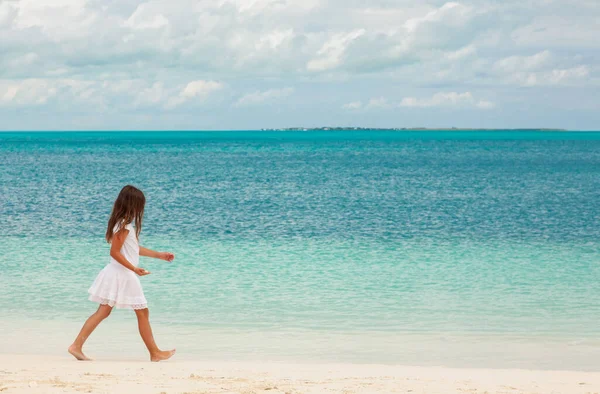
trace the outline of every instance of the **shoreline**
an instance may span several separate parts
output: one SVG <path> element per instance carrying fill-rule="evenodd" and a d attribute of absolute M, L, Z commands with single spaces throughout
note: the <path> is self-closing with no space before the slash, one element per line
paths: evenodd
<path fill-rule="evenodd" d="M 600 391 L 600 372 L 526 370 L 522 369 L 484 369 L 365 364 L 309 364 L 183 361 L 177 359 L 177 355 L 171 360 L 164 362 L 104 360 L 88 362 L 79 362 L 67 356 L 34 356 L 0 354 L 0 393 L 79 393 L 83 392 L 124 394 L 133 392 L 156 393 L 253 393 L 261 392 L 298 394 L 303 393 L 404 393 L 408 392 L 425 393 L 473 392 L 502 393 L 512 392 L 527 393 L 543 393 L 554 392 L 580 394 Z"/>
<path fill-rule="evenodd" d="M 319 365 L 337 364 L 352 365 L 408 365 L 426 367 L 509 369 L 582 371 L 600 372 L 597 361 L 600 356 L 600 342 L 595 336 L 547 337 L 534 337 L 495 335 L 462 335 L 426 333 L 376 332 L 342 332 L 303 330 L 261 330 L 214 328 L 175 325 L 156 319 L 153 323 L 153 331 L 160 347 L 178 349 L 177 360 L 186 362 L 249 363 L 265 363 Z M 0 353 L 49 357 L 66 355 L 66 348 L 81 329 L 81 319 L 53 320 L 11 319 L 0 314 L 4 327 L 0 348 Z M 145 360 L 146 350 L 139 336 L 134 314 L 116 310 L 111 317 L 102 323 L 87 342 L 84 350 L 88 356 L 98 360 L 117 359 L 126 361 Z M 155 315 L 161 316 L 160 309 Z"/>

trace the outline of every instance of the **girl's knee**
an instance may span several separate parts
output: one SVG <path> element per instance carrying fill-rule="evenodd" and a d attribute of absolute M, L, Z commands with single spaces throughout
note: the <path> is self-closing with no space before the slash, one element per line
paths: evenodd
<path fill-rule="evenodd" d="M 148 318 L 149 316 L 149 309 L 147 308 L 143 308 L 145 309 L 135 309 L 135 312 L 138 317 L 143 317 Z"/>
<path fill-rule="evenodd" d="M 110 314 L 113 308 L 107 305 L 101 305 L 96 313 L 102 318 L 107 318 Z"/>

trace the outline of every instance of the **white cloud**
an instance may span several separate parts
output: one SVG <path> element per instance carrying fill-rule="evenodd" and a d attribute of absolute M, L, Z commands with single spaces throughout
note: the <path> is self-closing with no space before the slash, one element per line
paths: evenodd
<path fill-rule="evenodd" d="M 247 106 L 258 105 L 264 103 L 264 102 L 287 97 L 293 94 L 294 90 L 295 89 L 287 87 L 289 88 L 275 89 L 271 89 L 264 91 L 258 91 L 251 93 L 245 95 L 238 99 L 235 106 Z"/>
<path fill-rule="evenodd" d="M 165 90 L 164 84 L 161 82 L 154 82 L 151 86 L 144 89 L 140 91 L 135 100 L 134 105 L 137 106 L 154 106 L 164 101 L 168 94 Z"/>
<path fill-rule="evenodd" d="M 93 82 L 68 79 L 58 79 L 54 80 L 38 79 L 28 79 L 24 80 L 0 80 L 0 106 L 38 106 L 46 104 L 58 96 L 68 97 L 71 100 L 85 100 L 90 98 L 90 93 L 89 89 L 93 84 Z"/>
<path fill-rule="evenodd" d="M 575 81 L 584 80 L 590 75 L 590 70 L 588 66 L 580 66 L 575 68 L 565 69 L 556 69 L 547 75 L 547 80 L 550 84 L 554 84 L 567 83 L 571 81 Z"/>
<path fill-rule="evenodd" d="M 356 110 L 362 108 L 362 102 L 360 101 L 355 101 L 353 102 L 347 103 L 342 106 L 343 109 L 348 110 Z"/>
<path fill-rule="evenodd" d="M 16 8 L 12 4 L 8 2 L 0 2 L 0 27 L 7 26 L 11 25 L 18 13 Z"/>
<path fill-rule="evenodd" d="M 371 98 L 367 104 L 366 107 L 368 109 L 382 108 L 387 108 L 391 105 L 387 102 L 387 99 L 383 97 L 379 97 L 377 98 Z"/>
<path fill-rule="evenodd" d="M 187 98 L 204 97 L 215 91 L 220 90 L 223 86 L 221 83 L 213 81 L 196 80 L 189 82 L 181 92 L 180 96 Z"/>
<path fill-rule="evenodd" d="M 380 109 L 390 109 L 400 107 L 425 108 L 441 107 L 456 108 L 466 108 L 489 109 L 495 108 L 495 104 L 488 100 L 476 100 L 472 93 L 468 92 L 461 93 L 453 92 L 439 92 L 428 98 L 405 97 L 398 103 L 390 102 L 386 97 L 371 98 L 365 106 L 361 101 L 357 101 L 345 104 L 341 107 L 346 110 L 352 110 L 363 109 L 367 110 Z"/>
<path fill-rule="evenodd" d="M 464 14 L 468 12 L 469 8 L 464 6 L 459 3 L 455 2 L 448 2 L 438 9 L 434 9 L 423 16 L 409 19 L 403 24 L 406 30 L 411 33 L 417 31 L 419 27 L 428 23 L 432 23 L 439 22 L 445 19 L 450 15 Z"/>
<path fill-rule="evenodd" d="M 544 86 L 571 86 L 587 82 L 590 75 L 590 68 L 586 65 L 565 69 L 555 69 L 548 71 L 525 73 L 516 73 L 511 75 L 509 79 L 512 83 L 527 87 Z"/>
<path fill-rule="evenodd" d="M 495 107 L 494 103 L 486 100 L 476 100 L 470 92 L 459 93 L 455 92 L 439 92 L 428 98 L 424 98 L 406 97 L 400 102 L 399 106 L 404 107 L 429 108 L 430 107 L 473 107 L 481 109 L 490 109 Z"/>
<path fill-rule="evenodd" d="M 93 20 L 94 16 L 86 6 L 86 0 L 20 0 L 14 2 L 18 12 L 13 24 L 19 29 L 36 28 L 44 36 L 48 38 L 61 39 L 68 37 L 77 38 L 76 34 L 90 26 Z"/>
<path fill-rule="evenodd" d="M 360 29 L 347 33 L 337 34 L 324 43 L 321 49 L 317 53 L 317 57 L 309 61 L 306 68 L 310 71 L 322 71 L 331 69 L 341 64 L 343 56 L 348 46 L 353 41 L 365 34 L 366 30 L 364 29 Z"/>
<path fill-rule="evenodd" d="M 157 29 L 169 25 L 169 21 L 162 13 L 154 12 L 151 10 L 148 3 L 141 3 L 136 9 L 130 17 L 125 21 L 124 25 L 136 29 Z"/>
<path fill-rule="evenodd" d="M 546 65 L 550 64 L 552 55 L 548 49 L 530 56 L 512 56 L 501 59 L 495 62 L 494 67 L 496 70 L 509 73 L 523 71 L 536 70 L 541 68 Z"/>
<path fill-rule="evenodd" d="M 305 0 L 301 1 L 291 0 L 226 0 L 221 2 L 229 5 L 233 5 L 238 9 L 240 13 L 246 13 L 254 16 L 275 11 L 280 11 L 284 10 L 292 13 L 309 11 L 320 4 L 320 1 L 316 0 Z"/>
<path fill-rule="evenodd" d="M 70 104 L 93 103 L 95 112 L 116 100 L 127 98 L 126 102 L 130 104 L 119 109 L 149 107 L 171 109 L 189 101 L 197 100 L 201 102 L 211 94 L 224 86 L 220 83 L 213 81 L 192 81 L 183 86 L 168 87 L 163 81 L 157 81 L 150 84 L 143 80 L 102 81 L 67 79 L 27 79 L 25 80 L 0 80 L 0 106 L 7 107 L 44 105 L 54 100 L 59 107 L 65 107 L 64 103 Z"/>
<path fill-rule="evenodd" d="M 481 100 L 477 102 L 476 102 L 475 106 L 481 109 L 491 109 L 495 108 L 495 104 L 493 102 L 485 100 Z"/>
<path fill-rule="evenodd" d="M 458 60 L 472 55 L 476 53 L 476 47 L 473 45 L 468 45 L 456 51 L 452 51 L 450 52 L 446 55 L 447 59 L 452 60 Z"/>
<path fill-rule="evenodd" d="M 13 68 L 28 67 L 34 64 L 40 60 L 40 58 L 38 54 L 31 52 L 16 56 L 7 60 L 7 66 Z"/>
<path fill-rule="evenodd" d="M 260 50 L 264 48 L 271 50 L 276 50 L 287 42 L 294 37 L 294 33 L 293 29 L 287 29 L 285 30 L 275 30 L 268 32 L 260 37 L 259 38 L 255 45 L 256 49 Z"/>
<path fill-rule="evenodd" d="M 213 81 L 196 80 L 190 82 L 181 90 L 177 96 L 169 98 L 165 106 L 167 109 L 171 109 L 191 100 L 194 99 L 201 101 L 205 99 L 211 94 L 223 88 L 223 84 L 219 82 Z"/>

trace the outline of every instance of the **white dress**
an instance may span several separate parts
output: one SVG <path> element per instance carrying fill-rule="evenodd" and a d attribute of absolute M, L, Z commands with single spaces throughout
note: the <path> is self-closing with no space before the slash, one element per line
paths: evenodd
<path fill-rule="evenodd" d="M 96 278 L 93 284 L 88 291 L 90 295 L 89 300 L 113 307 L 127 309 L 143 309 L 147 308 L 147 301 L 144 295 L 138 275 L 128 269 L 111 257 L 109 264 L 102 269 Z M 121 251 L 122 255 L 133 265 L 137 267 L 139 263 L 139 245 L 133 225 L 131 223 L 124 225 L 129 232 L 122 246 Z M 115 235 L 119 230 L 119 224 L 114 229 Z"/>

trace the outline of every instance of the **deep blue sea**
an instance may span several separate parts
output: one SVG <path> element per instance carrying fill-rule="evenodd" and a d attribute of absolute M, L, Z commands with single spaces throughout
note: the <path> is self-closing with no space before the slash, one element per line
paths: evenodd
<path fill-rule="evenodd" d="M 174 264 L 144 259 L 141 265 L 153 273 L 142 279 L 158 340 L 178 347 L 182 357 L 463 365 L 594 368 L 600 352 L 600 132 L 470 131 L 338 131 L 332 132 L 222 131 L 216 132 L 0 132 L 0 327 L 0 348 L 12 352 L 51 352 L 67 346 L 95 305 L 87 300 L 87 291 L 97 273 L 108 261 L 108 246 L 103 239 L 112 204 L 122 186 L 130 183 L 144 190 L 147 200 L 141 245 L 177 254 Z M 90 352 L 145 354 L 136 332 L 135 317 L 129 311 L 116 311 L 89 341 Z"/>

